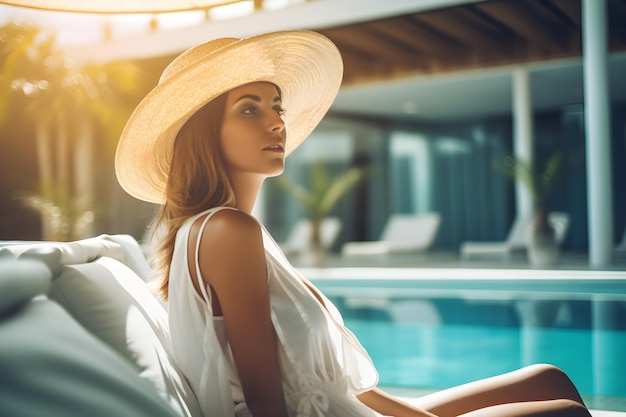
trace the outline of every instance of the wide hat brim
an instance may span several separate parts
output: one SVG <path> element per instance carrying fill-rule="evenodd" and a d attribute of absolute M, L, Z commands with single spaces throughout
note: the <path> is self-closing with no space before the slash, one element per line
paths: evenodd
<path fill-rule="evenodd" d="M 118 144 L 115 159 L 116 174 L 121 187 L 131 195 L 141 200 L 161 204 L 165 202 L 165 191 L 170 168 L 174 141 L 179 130 L 194 112 L 218 96 L 236 87 L 253 82 L 264 81 L 273 83 L 280 88 L 282 95 L 282 105 L 286 110 L 284 120 L 287 134 L 286 155 L 290 154 L 312 131 L 328 111 L 340 87 L 343 73 L 343 66 L 340 54 L 336 47 L 329 39 L 315 32 L 298 30 L 269 33 L 245 39 L 219 39 L 193 48 L 188 51 L 198 55 L 191 63 L 160 82 L 138 105 L 127 122 Z M 202 54 L 202 46 L 212 44 L 212 52 Z"/>

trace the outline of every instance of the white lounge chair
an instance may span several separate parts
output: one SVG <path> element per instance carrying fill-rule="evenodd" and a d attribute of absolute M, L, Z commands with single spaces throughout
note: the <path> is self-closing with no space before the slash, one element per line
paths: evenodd
<path fill-rule="evenodd" d="M 460 248 L 461 258 L 465 260 L 477 257 L 498 257 L 505 261 L 510 260 L 511 256 L 514 251 L 523 250 L 527 248 L 528 231 L 532 223 L 532 218 L 518 217 L 514 222 L 505 241 L 501 242 L 482 242 L 468 241 L 463 243 Z M 550 223 L 555 230 L 555 236 L 558 243 L 561 244 L 569 226 L 569 214 L 560 212 L 552 212 L 548 214 Z"/>
<path fill-rule="evenodd" d="M 439 228 L 441 220 L 439 213 L 433 212 L 428 213 L 416 214 L 395 214 L 390 217 L 383 230 L 380 240 L 376 241 L 354 242 L 347 242 L 342 247 L 342 254 L 347 255 L 374 255 L 396 253 L 401 253 L 420 252 L 428 250 L 431 246 L 435 238 Z"/>
<path fill-rule="evenodd" d="M 309 219 L 301 219 L 293 227 L 286 241 L 282 242 L 280 246 L 284 254 L 288 255 L 303 252 L 309 248 L 311 231 L 311 225 Z M 335 217 L 328 217 L 322 220 L 320 231 L 320 236 L 322 248 L 329 250 L 335 242 L 338 236 L 342 226 L 340 218 Z"/>

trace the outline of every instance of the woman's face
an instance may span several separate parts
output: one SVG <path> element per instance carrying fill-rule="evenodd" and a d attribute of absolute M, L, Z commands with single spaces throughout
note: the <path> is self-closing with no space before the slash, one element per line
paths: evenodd
<path fill-rule="evenodd" d="M 276 85 L 266 82 L 256 82 L 238 87 L 228 92 L 226 102 L 223 121 L 221 129 L 220 140 L 223 156 L 230 174 L 246 173 L 267 176 L 279 175 L 284 169 L 286 130 L 281 116 L 283 112 L 281 98 Z"/>

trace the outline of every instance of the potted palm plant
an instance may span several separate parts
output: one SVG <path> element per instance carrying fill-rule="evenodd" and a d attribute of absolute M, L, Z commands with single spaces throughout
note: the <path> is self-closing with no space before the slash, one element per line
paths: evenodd
<path fill-rule="evenodd" d="M 559 260 L 559 245 L 556 239 L 555 231 L 550 222 L 547 206 L 547 201 L 553 190 L 563 163 L 563 154 L 557 151 L 549 157 L 544 164 L 539 165 L 515 158 L 507 158 L 503 168 L 507 174 L 521 182 L 527 189 L 531 197 L 533 208 L 533 221 L 528 236 L 528 253 L 530 264 L 537 266 L 544 266 L 554 264 Z"/>
<path fill-rule="evenodd" d="M 356 168 L 352 168 L 337 176 L 330 178 L 321 160 L 311 164 L 310 183 L 309 188 L 291 181 L 285 176 L 279 177 L 279 183 L 295 201 L 304 213 L 310 223 L 309 252 L 319 260 L 324 257 L 326 249 L 322 244 L 320 231 L 322 222 L 329 214 L 343 196 L 353 189 L 364 176 L 363 170 Z"/>

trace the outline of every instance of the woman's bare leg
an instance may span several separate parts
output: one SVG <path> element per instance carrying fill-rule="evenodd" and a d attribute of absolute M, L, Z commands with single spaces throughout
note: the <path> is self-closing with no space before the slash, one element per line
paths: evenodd
<path fill-rule="evenodd" d="M 581 404 L 572 400 L 543 400 L 545 401 L 522 402 L 497 405 L 477 410 L 464 414 L 458 417 L 560 417 L 590 417 L 589 411 Z"/>
<path fill-rule="evenodd" d="M 505 374 L 473 382 L 431 394 L 411 401 L 414 405 L 427 410 L 439 416 L 457 416 L 478 410 L 482 411 L 471 416 L 490 416 L 502 413 L 506 410 L 513 414 L 499 414 L 515 416 L 550 415 L 568 415 L 559 412 L 558 407 L 570 408 L 576 406 L 582 410 L 583 414 L 568 414 L 573 415 L 589 415 L 577 390 L 569 378 L 559 369 L 550 365 L 533 365 Z M 515 412 L 520 411 L 528 406 L 530 414 L 520 414 Z M 514 403 L 532 402 L 534 403 L 521 405 L 521 409 Z M 487 412 L 490 407 L 497 411 L 492 414 Z M 543 406 L 546 414 L 538 413 Z M 547 401 L 548 400 L 567 400 L 565 401 Z"/>

